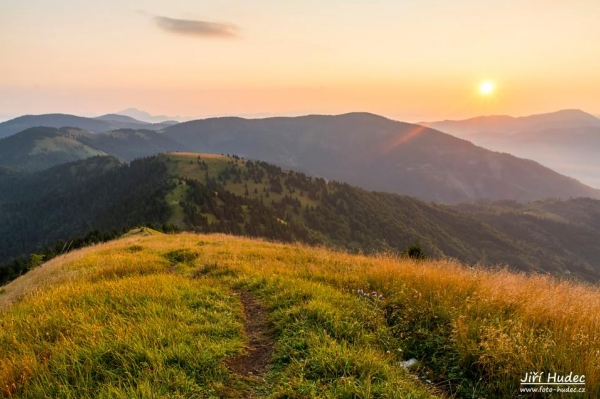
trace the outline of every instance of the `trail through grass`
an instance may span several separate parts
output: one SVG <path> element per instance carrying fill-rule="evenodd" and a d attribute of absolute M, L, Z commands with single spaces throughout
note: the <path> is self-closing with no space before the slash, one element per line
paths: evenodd
<path fill-rule="evenodd" d="M 5 397 L 35 398 L 40 397 L 344 398 L 518 397 L 518 381 L 527 370 L 550 370 L 587 375 L 586 394 L 563 397 L 597 397 L 600 372 L 598 361 L 600 350 L 600 294 L 596 288 L 545 278 L 469 269 L 452 262 L 417 262 L 386 257 L 377 258 L 349 255 L 298 245 L 285 245 L 219 235 L 137 235 L 61 257 L 29 273 L 27 286 L 18 280 L 5 287 L 0 299 L 0 390 Z M 401 361 L 416 357 L 422 365 L 413 375 L 401 367 Z M 384 293 L 384 301 L 357 295 L 357 288 Z M 249 358 L 260 363 L 258 368 L 242 366 Z M 263 344 L 267 351 L 255 352 Z"/>

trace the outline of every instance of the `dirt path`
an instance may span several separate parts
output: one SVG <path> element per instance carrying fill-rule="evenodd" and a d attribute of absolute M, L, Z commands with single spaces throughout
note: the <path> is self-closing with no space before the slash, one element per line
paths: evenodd
<path fill-rule="evenodd" d="M 261 304 L 258 303 L 250 292 L 240 291 L 238 293 L 242 303 L 245 316 L 245 333 L 248 340 L 248 344 L 246 352 L 229 360 L 228 366 L 231 371 L 241 376 L 250 377 L 255 377 L 263 375 L 266 371 L 271 359 L 274 343 L 274 339 L 270 330 L 266 317 L 266 312 Z"/>

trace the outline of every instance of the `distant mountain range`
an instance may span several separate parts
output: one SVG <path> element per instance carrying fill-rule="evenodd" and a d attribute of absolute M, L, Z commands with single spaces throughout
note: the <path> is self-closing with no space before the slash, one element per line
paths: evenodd
<path fill-rule="evenodd" d="M 132 118 L 114 114 L 110 114 L 94 118 L 88 118 L 65 114 L 45 114 L 43 115 L 26 115 L 1 123 L 0 124 L 0 138 L 7 137 L 33 127 L 52 127 L 56 128 L 67 127 L 75 127 L 95 133 L 102 133 L 125 128 L 136 129 L 160 130 L 178 122 L 149 123 L 140 121 Z"/>
<path fill-rule="evenodd" d="M 160 132 L 138 129 L 123 129 L 103 134 L 92 134 L 77 129 L 29 130 L 0 141 L 0 165 L 13 169 L 26 171 L 39 170 L 60 163 L 57 154 L 64 151 L 66 162 L 102 153 L 113 155 L 124 161 L 168 151 L 188 151 L 218 153 L 235 153 L 247 158 L 260 159 L 287 168 L 334 180 L 343 181 L 371 190 L 393 192 L 413 196 L 430 201 L 453 203 L 481 199 L 528 201 L 551 197 L 559 198 L 582 197 L 600 198 L 600 192 L 533 162 L 480 148 L 471 143 L 423 126 L 393 121 L 376 115 L 361 113 L 354 113 L 336 116 L 310 116 L 291 118 L 244 119 L 240 118 L 215 118 L 188 122 L 166 127 Z M 5 161 L 2 154 L 12 151 L 13 155 L 7 158 L 15 161 Z"/>
<path fill-rule="evenodd" d="M 592 115 L 579 110 L 564 110 L 552 113 L 516 118 L 505 116 L 486 116 L 457 121 L 422 122 L 422 124 L 468 140 L 477 145 L 496 151 L 508 152 L 516 156 L 534 160 L 559 172 L 576 178 L 586 184 L 600 188 L 600 158 L 597 153 L 600 148 L 600 119 Z"/>
<path fill-rule="evenodd" d="M 469 142 L 427 127 L 394 121 L 375 115 L 363 113 L 352 113 L 338 116 L 310 116 L 291 118 L 244 119 L 238 118 L 217 118 L 186 122 L 164 129 L 163 134 L 185 145 L 185 149 L 199 152 L 232 153 L 263 160 L 288 168 L 327 178 L 346 182 L 371 190 L 392 192 L 415 196 L 430 201 L 453 203 L 483 198 L 525 201 L 549 197 L 564 198 L 586 196 L 597 198 L 600 192 L 542 166 L 538 163 L 486 150 Z"/>
<path fill-rule="evenodd" d="M 195 118 L 189 117 L 176 116 L 158 115 L 151 115 L 150 113 L 134 108 L 129 108 L 115 113 L 116 114 L 129 117 L 133 119 L 150 123 L 176 122 L 176 123 L 190 120 Z"/>
<path fill-rule="evenodd" d="M 513 134 L 531 131 L 539 131 L 549 129 L 558 129 L 575 127 L 580 126 L 593 126 L 600 127 L 600 120 L 594 116 L 581 110 L 572 109 L 570 110 L 561 110 L 556 112 L 520 117 L 515 117 L 503 115 L 482 116 L 461 120 L 449 120 L 433 122 L 420 122 L 419 124 L 437 129 L 456 136 L 466 138 L 474 135 L 478 136 L 485 133 Z"/>

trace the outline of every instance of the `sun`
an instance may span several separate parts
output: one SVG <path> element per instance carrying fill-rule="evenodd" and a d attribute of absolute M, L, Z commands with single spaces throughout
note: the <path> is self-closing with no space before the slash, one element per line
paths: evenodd
<path fill-rule="evenodd" d="M 495 89 L 495 85 L 493 81 L 486 80 L 479 85 L 479 92 L 484 95 L 489 95 L 493 93 Z"/>

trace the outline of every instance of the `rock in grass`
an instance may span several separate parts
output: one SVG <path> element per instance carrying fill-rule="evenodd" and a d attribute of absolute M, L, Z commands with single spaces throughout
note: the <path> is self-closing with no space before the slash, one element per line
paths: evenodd
<path fill-rule="evenodd" d="M 414 369 L 419 366 L 420 362 L 416 359 L 415 358 L 411 358 L 411 359 L 404 361 L 400 362 L 400 365 L 404 368 L 408 370 Z"/>

